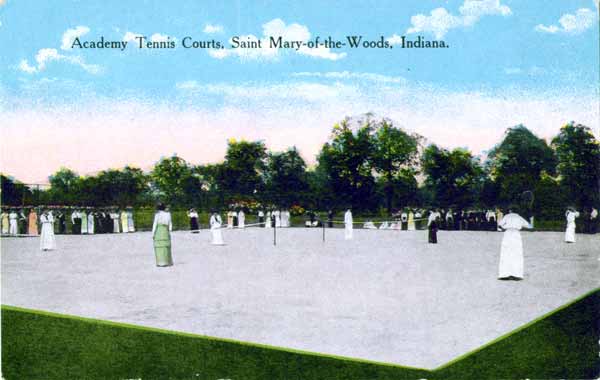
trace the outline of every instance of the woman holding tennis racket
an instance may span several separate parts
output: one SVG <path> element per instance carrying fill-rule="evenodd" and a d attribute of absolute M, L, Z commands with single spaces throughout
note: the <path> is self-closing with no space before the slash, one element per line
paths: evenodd
<path fill-rule="evenodd" d="M 520 231 L 523 228 L 533 228 L 528 222 L 515 211 L 517 207 L 511 206 L 508 213 L 499 221 L 498 225 L 501 230 L 505 231 L 502 240 L 501 247 L 498 280 L 522 280 L 524 271 L 523 246 Z"/>

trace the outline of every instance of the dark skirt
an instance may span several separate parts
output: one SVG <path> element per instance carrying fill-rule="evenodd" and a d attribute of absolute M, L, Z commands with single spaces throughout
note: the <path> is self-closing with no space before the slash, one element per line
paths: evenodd
<path fill-rule="evenodd" d="M 437 244 L 437 233 L 438 229 L 437 226 L 433 223 L 429 226 L 428 239 L 429 243 L 436 244 Z"/>
<path fill-rule="evenodd" d="M 61 234 L 65 234 L 66 232 L 66 221 L 64 217 L 62 217 L 58 219 L 58 233 Z"/>
<path fill-rule="evenodd" d="M 193 217 L 191 218 L 190 219 L 190 230 L 195 231 L 199 230 L 198 218 L 194 217 Z"/>
<path fill-rule="evenodd" d="M 73 223 L 72 230 L 72 234 L 81 234 L 81 227 L 82 219 L 79 218 L 75 218 Z"/>

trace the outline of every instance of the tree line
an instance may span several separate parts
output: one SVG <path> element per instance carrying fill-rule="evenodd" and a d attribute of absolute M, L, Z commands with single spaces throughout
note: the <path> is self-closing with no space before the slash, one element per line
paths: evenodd
<path fill-rule="evenodd" d="M 548 142 L 521 125 L 508 128 L 500 142 L 489 150 L 486 157 L 475 156 L 468 149 L 458 148 L 450 150 L 427 142 L 423 136 L 408 132 L 384 117 L 380 119 L 368 114 L 358 118 L 347 118 L 333 126 L 330 137 L 318 154 L 315 165 L 310 168 L 294 146 L 283 152 L 270 152 L 262 141 L 238 141 L 230 138 L 223 162 L 204 165 L 195 165 L 176 155 L 160 159 L 149 173 L 133 167 L 105 170 L 93 175 L 82 176 L 64 167 L 49 177 L 49 189 L 33 189 L 6 175 L 1 176 L 3 205 L 35 205 L 39 204 L 101 206 L 151 206 L 160 200 L 176 208 L 194 207 L 199 210 L 224 209 L 234 204 L 252 209 L 258 206 L 290 207 L 318 210 L 351 208 L 366 213 L 387 213 L 405 207 L 435 207 L 461 209 L 504 207 L 519 201 L 524 192 L 532 192 L 535 214 L 545 218 L 560 218 L 568 205 L 582 210 L 600 206 L 600 144 L 589 127 L 572 122 L 561 127 L 558 134 Z"/>

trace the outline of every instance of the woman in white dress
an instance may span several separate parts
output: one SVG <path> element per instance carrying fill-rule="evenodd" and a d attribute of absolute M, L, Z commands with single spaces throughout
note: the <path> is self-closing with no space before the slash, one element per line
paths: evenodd
<path fill-rule="evenodd" d="M 572 208 L 569 208 L 565 214 L 567 222 L 567 225 L 565 233 L 565 242 L 570 243 L 576 243 L 575 233 L 576 229 L 575 219 L 579 217 L 580 214 Z"/>
<path fill-rule="evenodd" d="M 272 215 L 274 215 L 275 219 L 275 226 L 276 228 L 280 228 L 281 226 L 281 214 L 279 210 L 275 210 Z"/>
<path fill-rule="evenodd" d="M 503 280 L 523 280 L 524 265 L 522 240 L 520 232 L 521 228 L 532 228 L 529 222 L 513 211 L 514 208 L 511 208 L 508 213 L 499 221 L 498 225 L 504 232 L 501 246 L 498 279 Z"/>
<path fill-rule="evenodd" d="M 242 228 L 241 229 L 245 228 L 245 214 L 243 210 L 240 210 L 238 213 L 238 228 Z"/>
<path fill-rule="evenodd" d="M 94 234 L 95 232 L 95 212 L 91 211 L 90 211 L 87 217 L 87 228 L 88 234 Z"/>
<path fill-rule="evenodd" d="M 222 235 L 222 218 L 218 213 L 214 212 L 211 216 L 209 221 L 211 230 L 212 240 L 211 245 L 225 245 Z"/>
<path fill-rule="evenodd" d="M 119 229 L 120 224 L 119 219 L 119 214 L 118 209 L 113 209 L 113 210 L 110 214 L 110 218 L 112 219 L 113 223 L 113 233 L 119 233 L 120 231 L 120 227 Z"/>
<path fill-rule="evenodd" d="M 350 209 L 348 209 L 345 213 L 344 217 L 345 231 L 345 240 L 351 240 L 353 236 L 353 220 L 352 213 Z"/>
<path fill-rule="evenodd" d="M 18 215 L 16 211 L 15 210 L 11 210 L 9 214 L 9 234 L 15 236 L 18 234 Z"/>
<path fill-rule="evenodd" d="M 128 232 L 135 232 L 135 228 L 133 214 L 133 208 L 128 206 L 127 211 L 128 230 Z"/>
<path fill-rule="evenodd" d="M 56 245 L 55 246 L 54 223 L 54 219 L 51 213 L 46 210 L 45 209 L 40 218 L 41 227 L 40 248 L 42 251 L 46 251 L 55 249 Z"/>

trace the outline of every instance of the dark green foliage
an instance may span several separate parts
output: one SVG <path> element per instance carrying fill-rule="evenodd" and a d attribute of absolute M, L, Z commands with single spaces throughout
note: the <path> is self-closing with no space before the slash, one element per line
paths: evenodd
<path fill-rule="evenodd" d="M 499 204 L 507 204 L 519 201 L 521 194 L 525 191 L 533 191 L 540 180 L 543 173 L 554 175 L 556 171 L 556 157 L 553 151 L 544 140 L 537 137 L 522 124 L 508 129 L 502 142 L 490 151 L 488 163 L 492 180 L 499 184 Z"/>
<path fill-rule="evenodd" d="M 1 188 L 0 193 L 1 198 L 0 203 L 4 205 L 19 205 L 23 203 L 27 204 L 26 200 L 31 198 L 32 194 L 28 187 L 10 177 L 0 173 L 0 184 Z"/>
<path fill-rule="evenodd" d="M 255 200 L 258 194 L 264 190 L 262 175 L 265 169 L 265 161 L 267 156 L 265 144 L 259 141 L 253 142 L 230 140 L 224 162 L 218 172 L 217 182 L 220 186 L 220 190 L 225 193 L 225 201 L 228 203 L 237 200 Z"/>
<path fill-rule="evenodd" d="M 392 211 L 394 199 L 398 201 L 398 206 L 405 206 L 409 204 L 415 205 L 416 183 L 415 175 L 417 171 L 418 159 L 418 150 L 421 138 L 417 135 L 410 135 L 403 130 L 395 127 L 390 120 L 385 119 L 371 124 L 373 129 L 372 140 L 372 148 L 370 160 L 374 171 L 380 175 L 378 182 L 383 183 L 383 191 L 385 198 L 385 205 L 388 211 Z"/>
<path fill-rule="evenodd" d="M 484 182 L 484 174 L 479 161 L 472 156 L 471 153 L 463 149 L 455 149 L 451 151 L 437 147 L 436 145 L 431 145 L 425 149 L 422 158 L 422 164 L 423 172 L 427 177 L 425 182 L 426 186 L 430 188 L 435 201 L 435 206 L 442 207 L 453 207 L 462 209 L 475 203 L 478 193 L 480 193 Z"/>
<path fill-rule="evenodd" d="M 559 135 L 552 140 L 552 145 L 555 149 L 558 160 L 558 171 L 567 190 L 570 198 L 576 207 L 580 209 L 589 209 L 593 206 L 600 207 L 600 143 L 594 136 L 590 128 L 582 125 L 571 122 L 561 128 Z"/>
<path fill-rule="evenodd" d="M 184 159 L 175 155 L 171 157 L 161 159 L 154 167 L 150 175 L 155 196 L 163 202 L 173 205 L 182 205 L 188 202 L 190 190 L 194 188 L 200 188 L 200 183 L 198 179 L 194 177 L 192 169 Z"/>
<path fill-rule="evenodd" d="M 336 124 L 333 129 L 331 140 L 324 145 L 317 159 L 319 167 L 325 173 L 329 188 L 336 196 L 335 206 L 340 207 L 350 206 L 357 209 L 372 209 L 376 206 L 374 201 L 375 189 L 375 181 L 370 160 L 370 156 L 372 148 L 371 127 L 367 125 L 360 127 L 356 130 L 352 129 L 347 120 L 343 120 L 340 124 Z"/>
<path fill-rule="evenodd" d="M 309 187 L 306 172 L 306 164 L 295 147 L 283 152 L 272 152 L 268 154 L 266 166 L 264 173 L 265 193 L 262 198 L 267 203 L 285 207 L 289 207 L 295 204 L 305 204 L 307 193 Z"/>

